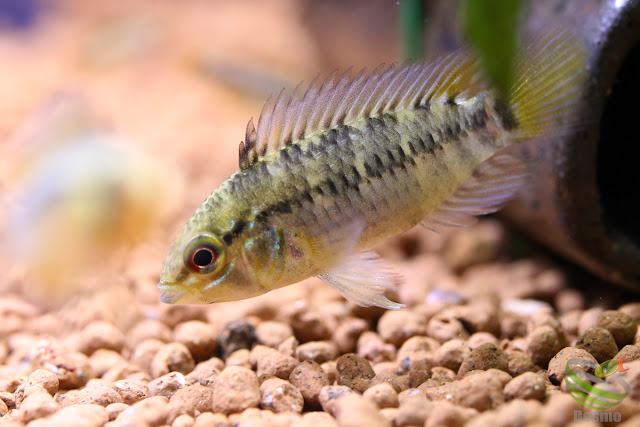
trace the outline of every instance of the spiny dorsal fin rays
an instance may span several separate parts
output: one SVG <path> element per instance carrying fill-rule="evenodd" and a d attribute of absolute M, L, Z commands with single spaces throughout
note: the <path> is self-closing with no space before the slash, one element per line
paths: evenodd
<path fill-rule="evenodd" d="M 251 118 L 247 125 L 245 137 L 245 141 L 243 143 L 241 140 L 239 147 L 239 163 L 240 169 L 245 169 L 257 161 L 258 157 L 256 149 L 256 141 L 257 135 L 255 127 L 253 122 L 253 118 Z"/>
<path fill-rule="evenodd" d="M 371 105 L 376 105 L 381 96 L 385 91 L 392 76 L 398 64 L 394 62 L 382 73 L 377 81 L 375 88 L 372 91 L 368 99 L 365 100 L 360 107 L 359 111 L 355 112 L 355 117 L 361 117 L 367 114 L 367 108 Z M 376 114 L 378 112 L 374 107 L 371 111 L 372 114 Z"/>
<path fill-rule="evenodd" d="M 266 154 L 267 144 L 268 131 L 270 123 L 270 119 L 272 115 L 274 106 L 273 97 L 269 97 L 265 103 L 262 110 L 258 121 L 257 132 L 257 141 L 256 145 L 259 156 L 262 157 Z"/>
<path fill-rule="evenodd" d="M 300 82 L 295 88 L 287 106 L 287 114 L 284 122 L 282 125 L 282 130 L 277 146 L 281 147 L 288 144 L 291 140 L 291 134 L 297 118 L 297 112 L 302 99 L 306 90 L 304 82 Z"/>
<path fill-rule="evenodd" d="M 310 84 L 302 100 L 298 111 L 296 112 L 298 117 L 292 131 L 292 142 L 303 138 L 305 128 L 307 119 L 312 111 L 315 106 L 316 108 L 315 102 L 319 89 L 318 85 L 319 83 L 319 76 L 317 76 Z"/>
<path fill-rule="evenodd" d="M 387 96 L 387 100 L 386 105 L 382 108 L 381 112 L 393 111 L 396 107 L 395 102 L 397 98 L 399 93 L 405 88 L 407 80 L 411 77 L 416 77 L 412 75 L 414 70 L 417 64 L 412 64 L 407 61 L 399 68 L 407 70 L 403 73 L 398 73 L 396 77 L 390 84 L 390 88 L 392 90 Z"/>
<path fill-rule="evenodd" d="M 421 77 L 425 74 L 424 59 L 418 61 L 413 66 L 417 68 L 415 78 L 410 80 L 411 85 L 406 88 L 402 97 L 398 103 L 399 106 L 408 107 L 412 105 L 417 105 L 409 102 L 416 89 L 421 83 Z"/>
<path fill-rule="evenodd" d="M 474 96 L 484 88 L 478 63 L 470 54 L 458 52 L 427 63 L 420 61 L 413 64 L 407 63 L 400 66 L 393 64 L 386 69 L 381 65 L 368 74 L 364 68 L 351 78 L 351 68 L 336 80 L 337 72 L 333 73 L 322 83 L 317 76 L 304 92 L 300 84 L 288 98 L 281 92 L 276 100 L 270 99 L 265 103 L 258 122 L 257 133 L 253 146 L 246 141 L 240 151 L 243 158 L 242 164 L 250 165 L 268 153 L 318 132 L 336 127 L 363 118 L 424 105 L 432 100 L 443 102 L 451 99 Z"/>
<path fill-rule="evenodd" d="M 359 114 L 360 107 L 367 104 L 362 100 L 368 99 L 375 89 L 379 81 L 384 64 L 381 64 L 370 73 L 360 92 L 351 104 L 345 114 L 344 122 L 348 122 Z"/>
<path fill-rule="evenodd" d="M 352 105 L 353 101 L 357 95 L 358 90 L 362 88 L 362 85 L 366 78 L 366 68 L 363 68 L 353 79 L 347 87 L 345 93 L 343 94 L 331 120 L 329 126 L 331 128 L 335 127 L 344 122 L 343 120 L 347 109 Z"/>
<path fill-rule="evenodd" d="M 272 143 L 274 149 L 278 149 L 278 143 L 282 129 L 282 124 L 284 123 L 286 116 L 287 108 L 286 108 L 290 98 L 285 97 L 286 90 L 283 88 L 280 93 L 275 104 L 269 123 L 269 127 L 265 144 Z M 270 149 L 267 146 L 267 151 Z"/>
<path fill-rule="evenodd" d="M 350 76 L 352 72 L 353 67 L 350 67 L 344 72 L 338 81 L 332 94 L 331 93 L 326 104 L 327 108 L 322 109 L 324 110 L 320 123 L 324 126 L 327 127 L 332 117 L 333 113 L 329 107 L 336 104 L 336 100 L 339 100 L 341 95 L 342 95 L 345 87 L 349 84 L 350 80 Z"/>
<path fill-rule="evenodd" d="M 320 89 L 317 95 L 315 104 L 320 105 L 329 105 L 328 101 L 331 96 L 337 71 L 334 71 L 326 80 Z M 320 120 L 324 112 L 324 110 L 320 108 L 315 108 L 311 113 L 311 115 L 305 127 L 304 136 L 313 133 L 315 129 L 321 129 L 325 125 Z"/>

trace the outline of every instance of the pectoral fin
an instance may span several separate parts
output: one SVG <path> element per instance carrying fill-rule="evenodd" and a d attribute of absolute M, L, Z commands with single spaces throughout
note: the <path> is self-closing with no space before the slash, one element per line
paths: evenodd
<path fill-rule="evenodd" d="M 524 186 L 528 175 L 525 161 L 507 152 L 499 152 L 480 165 L 468 180 L 456 190 L 452 196 L 446 200 L 435 210 L 430 213 L 421 223 L 425 227 L 434 231 L 438 232 L 447 227 L 464 227 L 472 225 L 477 222 L 476 216 L 496 212 L 509 200 L 515 196 Z"/>
<path fill-rule="evenodd" d="M 360 306 L 376 306 L 387 309 L 399 309 L 405 306 L 391 301 L 384 296 L 385 290 L 394 286 L 393 280 L 396 276 L 380 259 L 376 254 L 370 251 L 363 251 L 350 256 L 343 262 L 330 271 L 319 275 L 318 277 L 337 291 L 348 300 Z"/>

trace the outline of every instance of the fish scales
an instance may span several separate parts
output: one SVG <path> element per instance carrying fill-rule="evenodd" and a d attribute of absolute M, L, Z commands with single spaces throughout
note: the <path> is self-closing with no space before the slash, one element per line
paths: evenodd
<path fill-rule="evenodd" d="M 419 224 L 432 229 L 470 224 L 474 216 L 495 211 L 518 191 L 526 175 L 523 159 L 514 158 L 507 149 L 520 141 L 565 131 L 575 125 L 572 107 L 579 101 L 584 74 L 584 48 L 567 32 L 548 33 L 523 50 L 516 67 L 513 91 L 504 99 L 483 81 L 477 60 L 464 51 L 435 61 L 378 68 L 368 75 L 361 71 L 354 77 L 333 75 L 322 84 L 316 78 L 305 93 L 298 88 L 288 99 L 283 93 L 265 105 L 256 128 L 250 120 L 245 139 L 239 146 L 240 169 L 206 199 L 176 237 L 166 257 L 160 284 L 164 302 L 210 303 L 248 298 L 316 275 L 356 304 L 398 309 L 402 306 L 383 297 L 395 278 L 383 262 L 366 248 Z"/>
<path fill-rule="evenodd" d="M 248 223 L 256 220 L 277 221 L 280 214 L 291 214 L 284 221 L 300 219 L 320 230 L 330 222 L 343 220 L 345 216 L 359 216 L 366 221 L 366 232 L 361 238 L 358 246 L 367 247 L 373 238 L 386 238 L 420 222 L 431 208 L 452 193 L 466 176 L 504 143 L 498 132 L 506 132 L 496 118 L 488 119 L 490 107 L 484 98 L 467 100 L 462 104 L 445 103 L 441 105 L 418 108 L 410 112 L 388 113 L 380 117 L 366 118 L 285 147 L 250 168 L 232 175 L 227 186 L 251 190 L 234 192 L 237 212 L 230 216 Z M 454 160 L 458 164 L 464 162 L 465 168 L 451 168 L 447 165 Z M 234 225 L 217 223 L 224 233 Z M 223 200 L 231 195 L 230 191 L 213 196 Z M 389 192 L 394 196 L 387 199 Z"/>

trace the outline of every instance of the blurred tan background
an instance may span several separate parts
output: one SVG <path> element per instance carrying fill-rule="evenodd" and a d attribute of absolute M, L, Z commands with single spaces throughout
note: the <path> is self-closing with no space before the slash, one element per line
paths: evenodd
<path fill-rule="evenodd" d="M 27 279 L 27 294 L 45 292 L 45 299 L 74 289 L 73 278 L 81 275 L 83 285 L 100 286 L 107 280 L 125 280 L 140 271 L 152 279 L 157 273 L 172 235 L 211 191 L 237 169 L 237 147 L 249 117 L 257 117 L 266 98 L 274 93 L 338 68 L 373 66 L 398 59 L 397 3 L 384 1 L 334 1 L 320 2 L 295 0 L 187 1 L 138 1 L 82 2 L 61 0 L 48 2 L 3 0 L 0 27 L 0 223 L 5 248 L 2 287 L 21 291 L 28 270 L 41 270 L 36 278 Z M 115 156 L 130 157 L 131 146 L 151 163 L 153 173 L 145 174 L 142 168 L 117 169 L 119 182 L 104 184 L 104 176 L 93 177 L 79 190 L 77 174 L 65 180 L 57 176 L 96 157 L 99 165 L 102 154 L 76 155 L 77 147 L 85 147 L 97 134 L 109 149 L 119 147 Z M 136 189 L 126 206 L 111 215 L 98 207 L 115 205 L 113 192 L 126 193 L 132 181 Z M 22 20 L 13 21 L 17 9 Z M 27 241 L 29 249 L 16 248 Z"/>

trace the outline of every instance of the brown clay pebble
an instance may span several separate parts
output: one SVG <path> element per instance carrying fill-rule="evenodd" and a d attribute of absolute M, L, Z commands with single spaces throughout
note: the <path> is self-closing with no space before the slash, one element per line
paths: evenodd
<path fill-rule="evenodd" d="M 245 349 L 250 350 L 256 342 L 257 339 L 254 327 L 251 323 L 243 319 L 239 319 L 230 322 L 226 324 L 218 336 L 218 342 L 222 355 L 223 359 L 225 359 L 234 352 L 238 350 Z"/>
<path fill-rule="evenodd" d="M 578 335 L 584 334 L 587 330 L 591 328 L 596 327 L 598 319 L 600 315 L 604 310 L 600 307 L 593 307 L 582 312 L 578 325 Z"/>
<path fill-rule="evenodd" d="M 470 374 L 461 379 L 455 391 L 454 398 L 455 403 L 481 411 L 489 409 L 496 408 L 504 402 L 503 385 L 502 381 L 496 376 L 495 371 L 488 371 L 486 372 L 478 372 Z"/>
<path fill-rule="evenodd" d="M 254 372 L 246 368 L 236 366 L 232 366 L 224 369 L 218 376 L 214 385 L 213 411 L 222 413 L 227 415 L 240 412 L 248 408 L 255 407 L 259 405 L 261 398 L 259 387 L 258 379 Z"/>
<path fill-rule="evenodd" d="M 7 392 L 0 392 L 0 401 L 2 401 L 9 409 L 13 409 L 16 407 L 15 400 L 15 396 L 13 393 Z"/>
<path fill-rule="evenodd" d="M 469 330 L 474 333 L 481 332 L 487 332 L 495 336 L 500 336 L 500 324 L 498 314 L 498 306 L 495 301 L 488 299 L 484 299 L 464 306 L 457 307 L 457 317 L 464 325 L 468 325 Z"/>
<path fill-rule="evenodd" d="M 509 365 L 508 372 L 511 376 L 515 377 L 522 374 L 526 372 L 535 372 L 536 368 L 533 362 L 529 356 L 525 352 L 515 350 L 507 353 L 508 361 Z"/>
<path fill-rule="evenodd" d="M 546 388 L 543 378 L 538 374 L 531 372 L 526 372 L 507 383 L 504 389 L 504 393 L 506 400 L 521 399 L 527 399 L 544 400 Z"/>
<path fill-rule="evenodd" d="M 483 344 L 487 343 L 491 343 L 497 346 L 499 343 L 497 338 L 493 335 L 487 332 L 476 332 L 469 337 L 467 341 L 467 345 L 472 349 L 473 349 Z"/>
<path fill-rule="evenodd" d="M 432 368 L 432 372 L 431 379 L 441 382 L 451 382 L 455 380 L 457 376 L 455 372 L 447 368 L 437 366 Z"/>
<path fill-rule="evenodd" d="M 587 351 L 573 347 L 566 347 L 556 354 L 549 363 L 548 368 L 548 377 L 552 384 L 560 385 L 564 377 L 567 363 L 572 359 L 584 359 L 593 363 L 597 364 L 597 360 Z M 577 364 L 574 369 L 580 369 L 592 373 L 593 370 L 586 364 L 581 365 Z"/>
<path fill-rule="evenodd" d="M 183 414 L 194 415 L 195 411 L 202 412 L 208 412 L 212 411 L 213 397 L 213 389 L 196 384 L 179 389 L 170 399 L 169 404 L 169 421 L 171 421 L 179 416 Z"/>
<path fill-rule="evenodd" d="M 392 360 L 396 357 L 396 349 L 394 345 L 386 343 L 375 332 L 367 331 L 362 333 L 357 342 L 357 353 L 361 356 L 375 363 Z"/>
<path fill-rule="evenodd" d="M 628 344 L 632 344 L 638 329 L 638 323 L 629 315 L 617 310 L 608 310 L 601 313 L 597 320 L 596 325 L 597 327 L 607 329 L 612 335 L 618 347 L 621 348 Z"/>
<path fill-rule="evenodd" d="M 201 362 L 195 366 L 194 370 L 185 376 L 187 384 L 198 384 L 206 386 L 212 386 L 217 376 L 224 367 L 224 362 L 217 358 L 212 358 L 208 360 Z"/>
<path fill-rule="evenodd" d="M 444 313 L 439 313 L 432 317 L 427 324 L 427 329 L 426 334 L 442 343 L 456 338 L 465 340 L 464 339 L 468 338 L 468 333 L 460 320 L 456 318 L 454 314 L 449 312 L 442 312 Z"/>
<path fill-rule="evenodd" d="M 363 396 L 367 398 L 376 404 L 378 408 L 382 409 L 387 408 L 394 408 L 399 406 L 398 394 L 394 388 L 388 383 L 384 382 L 372 386 L 363 393 Z"/>
<path fill-rule="evenodd" d="M 508 370 L 508 357 L 501 349 L 490 343 L 486 343 L 472 350 L 469 354 L 463 361 L 458 372 L 458 378 L 462 378 L 467 372 L 474 370 L 487 370 L 491 368 L 495 368 L 507 372 Z"/>
<path fill-rule="evenodd" d="M 266 321 L 259 323 L 255 329 L 256 338 L 258 343 L 277 349 L 284 341 L 293 336 L 293 330 L 289 324 L 275 321 Z"/>
<path fill-rule="evenodd" d="M 32 367 L 35 369 L 41 368 L 53 372 L 57 377 L 59 381 L 59 388 L 64 390 L 82 387 L 89 379 L 93 375 L 89 365 L 88 359 L 84 354 L 75 352 L 70 352 L 64 348 L 47 341 L 42 341 L 32 351 L 33 355 L 32 360 Z"/>
<path fill-rule="evenodd" d="M 226 358 L 225 363 L 226 367 L 233 366 L 237 366 L 244 367 L 249 369 L 253 366 L 250 362 L 250 351 L 247 349 L 241 349 L 232 353 Z"/>
<path fill-rule="evenodd" d="M 109 421 L 113 421 L 114 420 L 124 411 L 129 408 L 129 405 L 124 403 L 114 403 L 109 405 L 105 408 L 107 412 L 109 417 Z"/>
<path fill-rule="evenodd" d="M 92 387 L 87 387 L 78 391 L 75 396 L 75 403 L 92 404 L 96 404 L 105 407 L 113 403 L 122 403 L 122 398 L 113 388 L 102 385 L 97 385 Z"/>
<path fill-rule="evenodd" d="M 434 357 L 434 363 L 438 366 L 442 366 L 457 372 L 459 369 L 464 359 L 470 354 L 471 350 L 467 344 L 463 340 L 457 339 L 453 339 L 442 344 L 435 352 Z"/>
<path fill-rule="evenodd" d="M 277 348 L 277 350 L 284 354 L 288 356 L 294 356 L 297 348 L 299 344 L 298 340 L 293 336 L 291 336 L 283 341 Z"/>
<path fill-rule="evenodd" d="M 168 402 L 170 400 L 163 396 L 154 396 L 140 401 L 121 413 L 115 420 L 116 425 L 144 425 L 160 426 L 166 424 L 169 411 Z"/>
<path fill-rule="evenodd" d="M 577 348 L 585 350 L 592 354 L 599 364 L 612 359 L 618 353 L 618 348 L 612 335 L 608 330 L 601 328 L 590 328 L 580 337 L 575 346 Z"/>
<path fill-rule="evenodd" d="M 43 389 L 53 396 L 58 391 L 59 381 L 55 375 L 49 371 L 41 369 L 38 369 L 29 375 L 26 381 L 18 386 L 13 396 L 14 400 L 13 406 L 20 406 L 24 398 L 31 392 L 38 392 Z"/>
<path fill-rule="evenodd" d="M 225 427 L 229 426 L 228 418 L 224 415 L 219 413 L 206 412 L 199 414 L 195 420 L 194 427 L 208 427 L 212 426 L 219 427 Z"/>
<path fill-rule="evenodd" d="M 330 415 L 324 412 L 308 412 L 303 414 L 302 418 L 294 423 L 291 427 L 314 427 L 318 426 L 325 427 L 338 427 L 338 425 L 334 418 Z"/>
<path fill-rule="evenodd" d="M 217 343 L 215 333 L 212 327 L 208 324 L 204 322 L 196 320 L 185 322 L 177 325 L 173 333 L 174 341 L 183 344 L 189 351 L 193 358 L 197 361 L 205 360 L 213 356 L 217 349 Z"/>
<path fill-rule="evenodd" d="M 377 328 L 381 338 L 385 341 L 390 343 L 398 347 L 402 345 L 406 340 L 414 336 L 426 335 L 426 319 L 421 315 L 406 309 L 404 310 L 390 310 L 385 312 L 379 320 Z"/>
<path fill-rule="evenodd" d="M 131 405 L 143 399 L 147 398 L 150 394 L 147 385 L 142 380 L 124 379 L 114 382 L 111 387 L 121 396 L 122 402 L 128 405 Z"/>
<path fill-rule="evenodd" d="M 133 348 L 130 358 L 130 362 L 135 365 L 149 372 L 155 354 L 167 344 L 157 339 L 148 339 L 141 342 Z"/>
<path fill-rule="evenodd" d="M 310 361 L 304 361 L 295 367 L 289 376 L 289 380 L 301 393 L 306 403 L 311 406 L 317 406 L 319 403 L 319 397 L 321 389 L 330 384 L 329 377 L 321 367 L 316 362 Z"/>
<path fill-rule="evenodd" d="M 432 411 L 424 425 L 426 427 L 462 427 L 473 417 L 479 413 L 474 409 L 455 405 L 447 401 L 441 401 L 437 403 L 436 410 Z"/>
<path fill-rule="evenodd" d="M 640 361 L 636 361 L 628 364 L 623 364 L 627 370 L 624 376 L 625 381 L 629 384 L 630 388 L 629 396 L 636 400 L 640 400 Z"/>
<path fill-rule="evenodd" d="M 32 392 L 24 398 L 19 407 L 22 414 L 22 422 L 27 423 L 36 419 L 48 416 L 56 412 L 60 407 L 54 400 L 52 396 L 43 388 L 36 386 L 35 387 L 39 388 L 39 391 Z"/>
<path fill-rule="evenodd" d="M 324 411 L 325 411 L 334 416 L 335 416 L 336 405 L 338 401 L 348 395 L 356 393 L 350 388 L 345 386 L 333 386 L 329 385 L 324 387 L 321 391 L 319 397 L 319 401 Z"/>
<path fill-rule="evenodd" d="M 414 336 L 405 341 L 398 350 L 396 358 L 398 364 L 407 370 L 413 361 L 425 359 L 430 359 L 433 357 L 433 353 L 440 345 L 438 341 L 430 337 L 418 336 Z"/>
<path fill-rule="evenodd" d="M 431 377 L 432 373 L 431 367 L 431 363 L 426 359 L 416 360 L 411 363 L 408 374 L 409 380 L 409 386 L 414 388 L 418 386 L 423 383 Z"/>
<path fill-rule="evenodd" d="M 423 425 L 429 416 L 434 410 L 436 407 L 421 394 L 421 395 L 408 399 L 400 404 L 399 410 L 394 420 L 394 426 L 401 427 L 419 425 Z"/>
<path fill-rule="evenodd" d="M 157 320 L 145 319 L 135 325 L 127 335 L 126 340 L 127 346 L 132 349 L 147 340 L 154 340 L 166 343 L 171 341 L 172 335 L 171 329 L 165 324 Z"/>
<path fill-rule="evenodd" d="M 184 344 L 176 343 L 171 343 L 166 345 L 157 352 L 154 357 L 151 364 L 151 374 L 156 378 L 167 374 L 170 372 L 179 372 L 186 375 L 194 369 L 195 363 L 188 349 Z"/>
<path fill-rule="evenodd" d="M 45 419 L 37 421 L 43 421 L 43 426 L 52 427 L 75 426 L 88 427 L 101 426 L 109 421 L 109 415 L 106 409 L 101 406 L 93 404 L 78 404 L 61 409 L 53 415 Z M 34 427 L 38 427 L 37 423 Z"/>
<path fill-rule="evenodd" d="M 322 341 L 330 338 L 331 334 L 331 330 L 324 317 L 315 310 L 306 306 L 302 306 L 298 307 L 295 307 L 295 312 L 291 313 L 290 324 L 293 329 L 295 337 L 303 343 L 313 341 Z"/>
<path fill-rule="evenodd" d="M 93 322 L 86 327 L 81 334 L 79 351 L 90 356 L 95 350 L 102 349 L 112 350 L 116 352 L 120 352 L 124 346 L 125 339 L 124 334 L 113 325 L 107 322 Z"/>
<path fill-rule="evenodd" d="M 195 423 L 195 419 L 191 416 L 187 414 L 183 414 L 181 415 L 180 415 L 172 422 L 171 427 L 193 427 Z"/>
<path fill-rule="evenodd" d="M 553 356 L 564 347 L 563 343 L 556 330 L 549 326 L 539 326 L 529 333 L 527 338 L 526 351 L 533 363 L 545 368 Z"/>
<path fill-rule="evenodd" d="M 350 426 L 391 427 L 391 423 L 379 414 L 376 406 L 371 402 L 365 398 L 357 394 L 349 394 L 336 401 L 335 416 L 336 420 L 340 426 Z"/>
<path fill-rule="evenodd" d="M 299 361 L 293 357 L 287 356 L 272 348 L 262 345 L 256 345 L 250 353 L 250 361 L 253 366 L 256 366 L 256 372 L 258 376 L 268 375 L 269 376 L 274 376 L 283 379 L 288 379 L 290 374 L 294 368 L 298 365 Z"/>
<path fill-rule="evenodd" d="M 293 385 L 289 382 L 278 378 L 271 378 L 263 382 L 259 387 L 261 398 L 260 407 L 277 413 L 282 412 L 292 412 L 301 413 L 304 405 L 304 400 L 300 391 Z"/>
<path fill-rule="evenodd" d="M 567 425 L 575 420 L 575 411 L 583 411 L 584 407 L 579 404 L 576 400 L 568 394 L 563 393 L 559 393 L 551 396 L 544 407 L 541 415 L 542 421 L 553 427 L 559 427 Z M 581 422 L 580 426 L 583 425 Z"/>
<path fill-rule="evenodd" d="M 337 359 L 337 365 L 338 377 L 337 381 L 339 385 L 343 385 L 361 393 L 365 391 L 369 386 L 373 377 L 375 376 L 375 372 L 368 361 L 354 353 L 349 353 L 342 356 Z"/>
<path fill-rule="evenodd" d="M 333 339 L 342 354 L 356 351 L 358 339 L 362 333 L 368 330 L 368 324 L 364 319 L 356 318 L 347 318 L 339 324 L 333 334 Z"/>
<path fill-rule="evenodd" d="M 333 361 L 329 361 L 324 363 L 320 365 L 322 369 L 326 374 L 329 380 L 329 383 L 332 384 L 336 381 L 337 377 L 337 369 L 336 362 L 334 359 Z"/>
<path fill-rule="evenodd" d="M 332 341 L 312 341 L 314 342 L 309 342 L 299 345 L 296 350 L 296 358 L 301 361 L 307 360 L 311 360 L 321 364 L 327 361 L 335 359 L 338 354 L 337 346 Z"/>
<path fill-rule="evenodd" d="M 119 353 L 112 350 L 98 349 L 92 353 L 92 354 L 89 358 L 89 365 L 94 375 L 100 377 L 110 370 L 117 366 L 126 364 L 125 360 Z"/>
<path fill-rule="evenodd" d="M 636 360 L 640 359 L 640 347 L 633 345 L 626 345 L 617 353 L 614 359 L 619 361 L 624 358 L 624 363 L 629 363 Z"/>
<path fill-rule="evenodd" d="M 186 378 L 181 372 L 172 372 L 171 373 L 161 376 L 150 382 L 147 386 L 149 393 L 153 396 L 163 396 L 167 398 L 171 398 L 175 392 L 186 385 Z"/>

